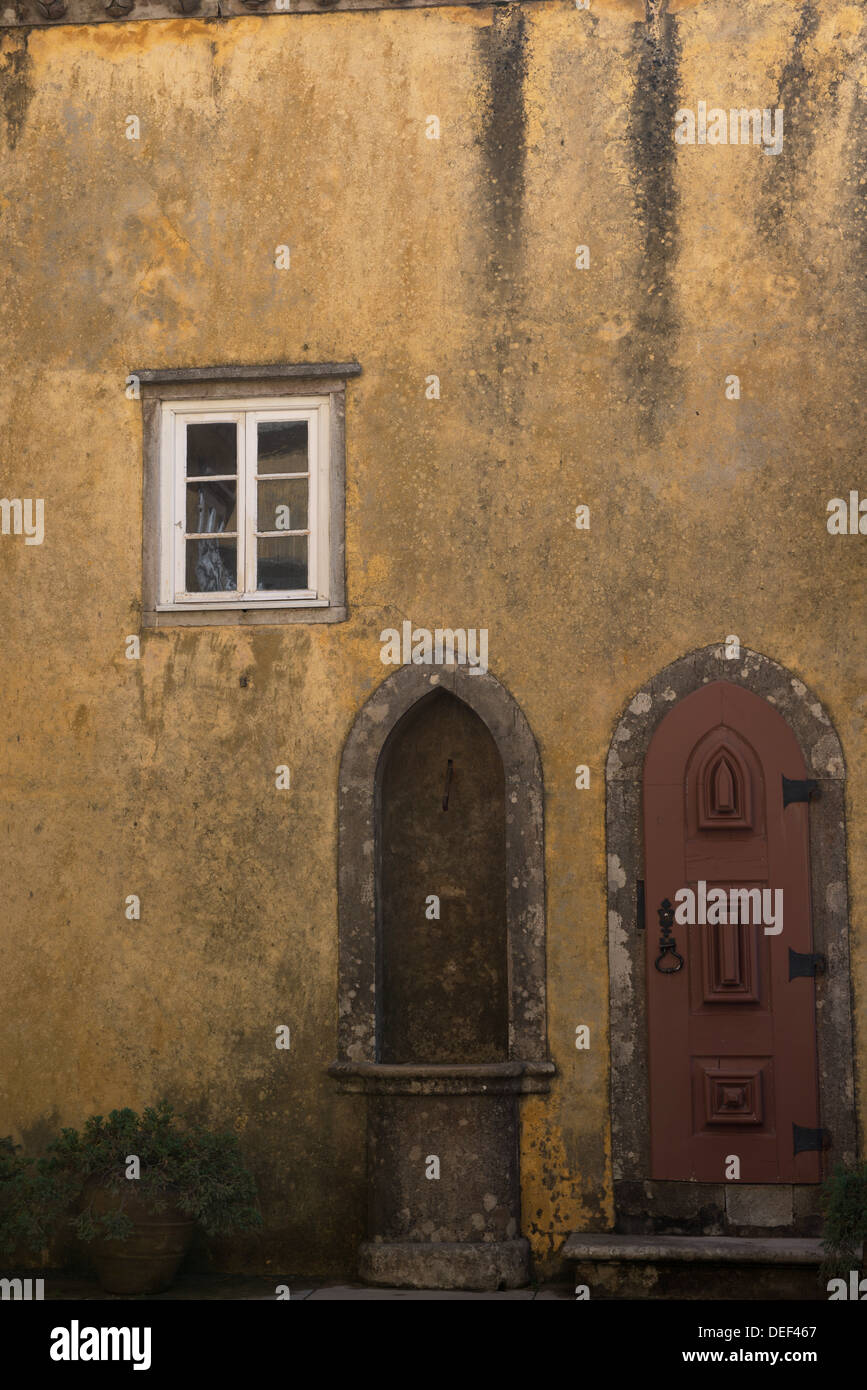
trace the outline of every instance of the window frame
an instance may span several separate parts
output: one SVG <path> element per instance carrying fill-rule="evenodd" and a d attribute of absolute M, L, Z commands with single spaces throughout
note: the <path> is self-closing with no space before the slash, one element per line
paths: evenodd
<path fill-rule="evenodd" d="M 358 362 L 249 367 L 174 368 L 140 369 L 130 375 L 139 382 L 143 430 L 142 530 L 142 627 L 342 622 L 348 617 L 345 595 L 345 414 L 347 381 L 362 372 Z M 177 602 L 173 568 L 179 548 L 171 534 L 177 519 L 186 527 L 185 511 L 177 516 L 179 478 L 187 481 L 177 464 L 174 449 L 174 422 L 178 417 L 225 420 L 237 412 L 247 412 L 248 428 L 276 413 L 299 412 L 308 418 L 309 468 L 319 476 L 316 487 L 310 487 L 308 528 L 315 531 L 316 559 L 309 555 L 309 591 L 272 591 L 187 594 Z M 247 468 L 245 486 L 253 488 L 253 468 Z"/>
<path fill-rule="evenodd" d="M 255 607 L 326 607 L 330 603 L 328 557 L 330 550 L 329 397 L 285 396 L 268 398 L 244 397 L 238 399 L 161 402 L 161 518 L 160 579 L 157 612 L 186 611 L 202 607 L 218 611 Z M 245 582 L 237 591 L 196 592 L 183 589 L 186 563 L 186 426 L 191 423 L 236 423 L 238 557 L 236 578 Z M 305 590 L 258 590 L 248 587 L 254 580 L 258 538 L 264 538 L 258 527 L 256 484 L 261 476 L 258 469 L 257 424 L 280 420 L 305 420 L 308 426 L 308 579 L 315 581 Z M 264 535 L 293 535 L 293 531 L 275 531 Z"/>

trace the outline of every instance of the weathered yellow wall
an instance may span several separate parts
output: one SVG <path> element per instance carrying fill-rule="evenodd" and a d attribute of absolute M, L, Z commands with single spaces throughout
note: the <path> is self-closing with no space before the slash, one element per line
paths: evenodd
<path fill-rule="evenodd" d="M 616 718 L 635 690 L 665 663 L 731 633 L 790 668 L 817 692 L 836 723 L 847 756 L 855 1009 L 867 995 L 864 538 L 827 535 L 826 501 L 860 485 L 867 252 L 867 40 L 862 6 L 746 0 L 680 5 L 671 31 L 636 22 L 634 5 L 594 1 L 588 13 L 564 2 L 518 7 L 297 15 L 5 31 L 2 38 L 4 328 L 0 380 L 2 495 L 46 499 L 45 544 L 3 535 L 3 997 L 0 1025 L 6 1076 L 0 1128 L 35 1143 L 54 1125 L 163 1094 L 239 1129 L 266 1200 L 270 1235 L 229 1261 L 312 1273 L 347 1270 L 364 1221 L 363 1100 L 339 1095 L 323 1073 L 336 1054 L 336 785 L 341 747 L 359 707 L 383 677 L 378 633 L 408 616 L 419 626 L 488 627 L 491 669 L 521 704 L 540 746 L 546 782 L 549 1032 L 559 1075 L 551 1096 L 524 1101 L 525 1229 L 543 1256 L 573 1227 L 609 1221 L 604 759 Z M 122 387 L 132 367 L 352 359 L 365 369 L 347 396 L 347 574 L 351 619 L 343 625 L 146 631 L 139 663 L 124 659 L 124 636 L 139 631 L 141 584 L 141 419 Z M 676 146 L 655 120 L 654 82 L 669 83 L 683 105 L 785 106 L 785 151 Z M 274 791 L 274 767 L 292 766 L 292 793 Z M 274 1049 L 275 1024 L 292 1026 L 291 1054 Z M 124 920 L 126 894 L 141 894 L 142 921 Z M 575 1051 L 575 1024 L 591 1025 L 592 1051 Z M 273 268 L 276 244 L 292 246 L 291 272 Z M 576 504 L 591 505 L 590 533 L 574 529 Z M 591 765 L 591 790 L 575 790 L 575 764 Z M 123 138 L 128 113 L 141 116 L 141 142 Z M 724 377 L 741 376 L 742 400 L 725 400 Z M 425 400 L 424 378 L 440 375 L 442 400 Z M 576 244 L 591 246 L 590 270 L 574 269 Z M 440 142 L 424 138 L 425 116 L 441 118 Z M 863 1029 L 857 1037 L 861 1086 L 866 1081 Z"/>

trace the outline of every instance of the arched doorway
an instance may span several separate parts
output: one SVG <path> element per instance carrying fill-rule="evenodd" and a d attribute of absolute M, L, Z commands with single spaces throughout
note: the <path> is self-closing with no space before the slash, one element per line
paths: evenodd
<path fill-rule="evenodd" d="M 652 737 L 644 765 L 643 796 L 647 940 L 645 974 L 647 1004 L 651 1179 L 720 1182 L 733 1175 L 745 1183 L 814 1182 L 820 1179 L 817 1061 L 813 976 L 804 967 L 814 967 L 807 802 L 787 799 L 786 790 L 796 782 L 805 790 L 806 768 L 797 740 L 775 708 L 750 691 L 726 681 L 714 681 L 673 704 Z"/>
<path fill-rule="evenodd" d="M 850 997 L 843 757 L 838 738 L 821 703 L 797 677 L 763 655 L 746 650 L 733 660 L 720 645 L 692 653 L 664 669 L 634 696 L 613 733 L 607 768 L 612 1148 L 617 1225 L 624 1232 L 747 1234 L 760 1228 L 811 1236 L 818 1231 L 817 1179 L 831 1162 L 852 1160 L 856 1142 Z M 790 869 L 795 875 L 784 898 L 785 928 L 779 935 L 727 923 L 724 933 L 659 917 L 662 902 L 679 889 L 704 887 L 783 888 Z M 779 1002 L 792 1050 L 778 1071 L 765 1024 Z M 728 1182 L 718 1159 L 748 1153 L 739 1182 Z M 664 1070 L 677 1048 L 673 1098 L 665 1099 Z M 779 1082 L 792 1094 L 793 1079 L 797 1096 L 778 1113 Z M 815 955 L 825 958 L 827 973 L 805 976 Z M 710 1136 L 736 1133 L 742 1144 L 720 1145 Z M 797 997 L 804 1020 L 784 1017 Z M 658 997 L 669 985 L 680 991 L 680 1001 Z M 675 951 L 692 966 L 662 974 L 677 962 Z M 673 1141 L 655 1143 L 668 1122 Z M 788 1132 L 771 1135 L 778 1120 Z M 672 1037 L 665 1040 L 666 1012 Z"/>

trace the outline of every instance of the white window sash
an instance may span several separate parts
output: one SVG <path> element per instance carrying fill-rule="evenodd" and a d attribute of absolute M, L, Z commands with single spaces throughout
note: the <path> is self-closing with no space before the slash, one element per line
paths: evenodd
<path fill-rule="evenodd" d="M 247 595 L 257 594 L 258 599 L 319 598 L 318 590 L 315 586 L 317 549 L 317 511 L 315 503 L 315 481 L 318 476 L 318 459 L 319 409 L 267 409 L 248 412 L 246 416 L 247 444 L 247 457 L 251 461 L 247 473 L 247 504 L 246 508 L 247 562 L 245 589 Z M 260 473 L 258 466 L 258 423 L 289 421 L 306 421 L 307 431 L 308 528 L 304 531 L 275 531 L 261 533 L 258 524 L 258 482 L 269 477 L 282 479 L 306 475 Z M 293 534 L 308 534 L 307 568 L 308 588 L 301 590 L 257 590 L 258 540 L 263 536 L 285 537 Z M 314 586 L 309 585 L 313 576 Z"/>
<path fill-rule="evenodd" d="M 164 403 L 162 433 L 163 542 L 161 552 L 161 608 L 181 611 L 194 607 L 229 609 L 241 607 L 328 606 L 329 569 L 329 398 L 286 399 L 264 403 L 259 397 L 244 401 Z M 237 486 L 236 490 L 237 590 L 198 593 L 186 591 L 186 442 L 189 423 L 224 423 L 236 423 Z M 301 530 L 262 532 L 263 536 L 285 537 L 295 534 L 307 534 L 308 588 L 300 590 L 256 590 L 258 481 L 271 477 L 281 479 L 306 476 L 298 473 L 274 474 L 258 473 L 258 422 L 305 419 L 308 426 L 308 526 Z M 215 540 L 227 533 L 213 532 Z"/>
<path fill-rule="evenodd" d="M 220 598 L 224 600 L 236 591 L 225 590 L 214 593 L 185 592 L 187 549 L 186 531 L 187 445 L 187 425 L 192 424 L 215 423 L 234 423 L 236 427 L 236 472 L 237 584 L 242 577 L 243 541 L 243 506 L 242 491 L 245 465 L 243 444 L 242 415 L 238 412 L 222 410 L 190 414 L 186 411 L 175 412 L 175 500 L 173 530 L 174 548 L 174 588 L 176 599 L 191 602 L 207 601 Z M 218 539 L 222 533 L 214 532 L 214 538 Z"/>

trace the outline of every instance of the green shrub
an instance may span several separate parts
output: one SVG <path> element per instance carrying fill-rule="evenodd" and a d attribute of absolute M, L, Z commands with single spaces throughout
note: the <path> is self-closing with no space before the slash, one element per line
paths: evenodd
<path fill-rule="evenodd" d="M 0 1138 L 0 1253 L 7 1256 L 15 1254 L 26 1255 L 38 1254 L 48 1246 L 53 1232 L 75 1198 L 79 1189 L 75 1181 L 62 1175 L 49 1175 L 40 1161 L 21 1157 L 20 1147 L 9 1136 Z"/>
<path fill-rule="evenodd" d="M 822 1186 L 821 1203 L 824 1216 L 824 1231 L 823 1246 L 825 1254 L 822 1270 L 823 1275 L 839 1276 L 859 1267 L 862 1261 L 863 1244 L 867 1236 L 867 1160 L 852 1166 L 838 1165 Z"/>
<path fill-rule="evenodd" d="M 165 1099 L 139 1114 L 128 1108 L 112 1111 L 106 1119 L 98 1114 L 87 1119 L 81 1131 L 65 1127 L 39 1160 L 22 1160 L 11 1140 L 0 1140 L 0 1250 L 44 1248 L 51 1231 L 66 1215 L 78 1236 L 85 1241 L 99 1237 L 124 1239 L 133 1232 L 133 1221 L 122 1208 L 112 1213 L 95 1214 L 91 1204 L 93 1186 L 140 1199 L 153 1214 L 174 1204 L 196 1221 L 207 1235 L 214 1236 L 261 1225 L 254 1180 L 244 1166 L 236 1135 L 230 1132 L 212 1131 L 197 1123 L 183 1123 Z M 126 1178 L 127 1158 L 133 1154 L 140 1160 L 140 1178 Z M 76 1203 L 80 1210 L 69 1216 Z"/>

